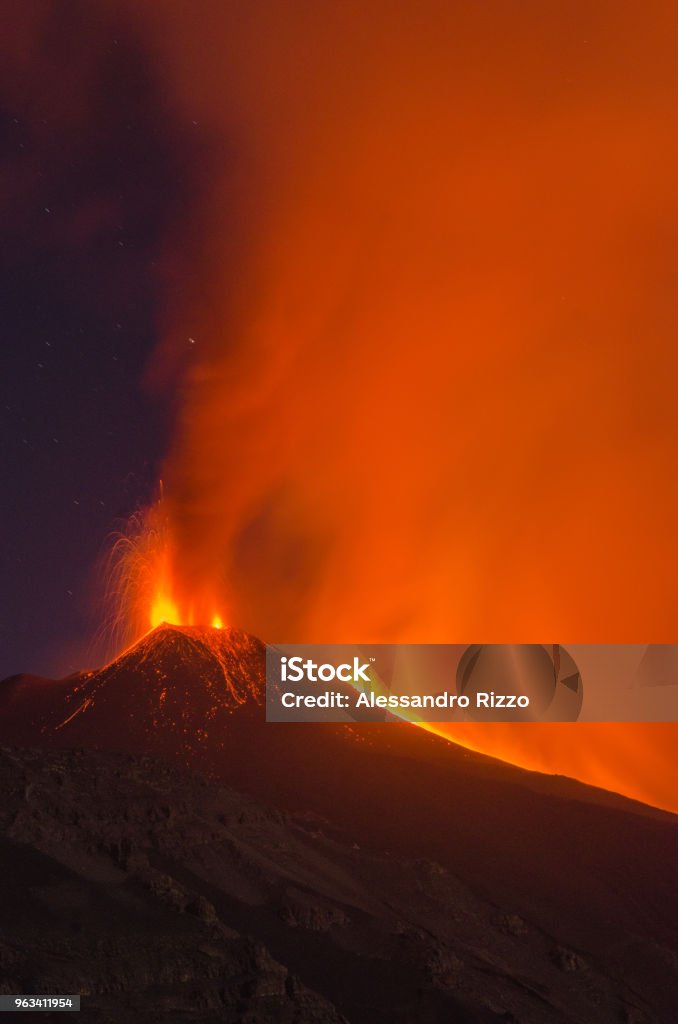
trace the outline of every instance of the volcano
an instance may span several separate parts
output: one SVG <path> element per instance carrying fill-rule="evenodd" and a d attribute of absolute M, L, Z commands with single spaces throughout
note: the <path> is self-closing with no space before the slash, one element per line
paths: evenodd
<path fill-rule="evenodd" d="M 136 930 L 116 886 L 143 886 L 139 914 L 173 911 L 178 974 L 168 982 L 176 1008 L 162 1020 L 197 1021 L 250 1019 L 431 1022 L 441 1020 L 519 1022 L 519 1024 L 673 1024 L 678 1003 L 678 830 L 675 816 L 565 778 L 542 776 L 475 754 L 406 723 L 332 724 L 266 723 L 264 713 L 265 645 L 238 630 L 160 626 L 102 669 L 57 681 L 19 675 L 0 684 L 0 742 L 15 749 L 5 756 L 10 797 L 3 831 L 10 874 L 13 858 L 25 858 L 21 884 L 29 906 L 32 892 L 47 884 L 48 901 L 99 879 L 121 936 Z M 180 943 L 196 941 L 195 923 L 186 931 L 187 906 L 211 907 L 202 914 L 200 942 L 219 949 L 238 985 L 275 975 L 278 995 L 237 1010 L 238 992 L 228 988 L 228 1008 Z M 118 980 L 149 1018 L 157 952 L 138 951 L 148 961 L 145 978 Z M 98 980 L 87 977 L 101 1007 L 105 1006 L 106 972 L 124 973 L 118 945 L 98 966 Z M 181 979 L 185 975 L 209 990 L 212 1002 L 201 1011 L 190 1004 Z M 46 870 L 32 861 L 29 850 L 59 863 L 56 895 L 48 884 L 39 882 Z M 107 924 L 89 913 L 81 925 L 89 943 L 105 939 Z M 252 981 L 252 949 L 266 949 Z M 51 972 L 60 970 L 44 947 L 41 954 Z M 22 943 L 32 945 L 30 920 Z"/>
<path fill-rule="evenodd" d="M 204 760 L 202 752 L 209 742 L 212 753 L 226 742 L 230 719 L 236 709 L 243 712 L 242 719 L 263 705 L 265 682 L 265 648 L 259 641 L 237 630 L 161 625 L 153 630 L 104 668 L 54 682 L 30 676 L 16 676 L 1 684 L 2 734 L 23 745 L 38 741 L 55 746 L 80 746 L 170 755 L 187 763 L 196 757 Z"/>

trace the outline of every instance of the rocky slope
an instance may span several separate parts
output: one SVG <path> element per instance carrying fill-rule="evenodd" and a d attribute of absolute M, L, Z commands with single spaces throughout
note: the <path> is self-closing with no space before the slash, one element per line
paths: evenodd
<path fill-rule="evenodd" d="M 81 991 L 85 1020 L 190 1022 L 349 1021 L 353 1024 L 432 1021 L 609 1024 L 670 1024 L 677 996 L 675 952 L 668 941 L 647 941 L 641 920 L 637 934 L 618 935 L 606 956 L 564 935 L 568 928 L 547 928 L 518 895 L 509 897 L 510 878 L 497 888 L 489 875 L 484 891 L 438 861 L 359 846 L 353 836 L 315 815 L 276 812 L 228 788 L 152 760 L 91 752 L 30 752 L 4 749 L 0 754 L 0 856 L 1 860 L 0 991 Z M 572 900 L 583 909 L 593 883 L 572 863 Z M 505 872 L 498 835 L 496 849 L 485 858 L 493 873 Z M 637 960 L 635 972 L 625 971 L 616 959 L 622 946 Z M 628 890 L 623 899 L 634 909 L 641 895 Z"/>
<path fill-rule="evenodd" d="M 521 1024 L 674 1024 L 678 993 L 678 830 L 676 817 L 567 780 L 537 775 L 473 754 L 407 725 L 271 725 L 262 719 L 263 647 L 245 634 L 186 631 L 165 627 L 101 671 L 54 683 L 22 676 L 0 684 L 0 742 L 15 745 L 0 756 L 0 985 L 3 991 L 51 989 L 84 993 L 85 1021 L 348 1021 L 352 1024 L 504 1021 Z"/>

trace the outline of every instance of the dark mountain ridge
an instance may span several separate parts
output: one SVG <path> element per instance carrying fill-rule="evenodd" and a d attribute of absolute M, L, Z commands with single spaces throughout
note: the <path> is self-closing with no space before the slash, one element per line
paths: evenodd
<path fill-rule="evenodd" d="M 365 979 L 372 976 L 382 1004 L 387 1001 L 389 942 L 371 949 L 367 936 L 389 928 L 392 915 L 407 919 L 403 902 L 428 891 L 425 913 L 418 903 L 415 929 L 434 937 L 435 958 L 460 959 L 464 947 L 493 960 L 493 968 L 470 968 L 451 1002 L 436 1003 L 441 992 L 416 1004 L 416 981 L 406 992 L 409 1020 L 581 1021 L 674 1024 L 678 994 L 677 887 L 678 833 L 676 817 L 569 780 L 537 775 L 459 748 L 413 726 L 396 724 L 311 725 L 264 722 L 264 647 L 259 641 L 235 630 L 189 630 L 162 626 L 100 671 L 56 683 L 19 676 L 0 685 L 0 742 L 41 748 L 30 763 L 43 777 L 48 764 L 67 765 L 57 770 L 80 780 L 69 798 L 82 829 L 64 837 L 65 849 L 79 849 L 91 812 L 85 777 L 72 768 L 83 757 L 90 773 L 110 775 L 115 757 L 132 757 L 109 807 L 104 785 L 100 814 L 131 858 L 149 844 L 145 831 L 125 833 L 124 815 L 135 814 L 135 777 L 140 771 L 152 790 L 167 773 L 175 773 L 153 827 L 153 847 L 176 841 L 177 792 L 191 793 L 180 806 L 228 791 L 228 800 L 255 801 L 263 813 L 343 849 L 340 866 L 320 869 L 308 846 L 294 849 L 305 880 L 303 900 L 334 906 L 312 971 L 297 956 L 303 930 L 274 927 L 266 913 L 222 901 L 224 918 L 256 937 L 307 986 L 341 1008 L 336 979 L 346 956 L 357 973 L 351 996 L 341 1010 L 349 1020 L 378 1020 Z M 270 865 L 286 858 L 293 839 L 264 830 L 250 838 L 249 855 Z M 367 911 L 346 911 L 345 889 L 361 885 L 379 896 L 367 915 L 366 931 L 345 930 L 337 906 L 354 922 Z M 208 886 L 224 893 L 238 873 L 219 853 L 209 860 Z M 495 914 L 517 932 L 501 955 L 487 923 Z M 499 997 L 482 997 L 482 970 L 506 978 Z M 44 814 L 61 816 L 68 789 L 49 789 Z M 189 881 L 184 852 L 169 874 Z M 475 939 L 461 925 L 462 920 L 475 921 Z M 424 955 L 415 941 L 410 967 Z M 437 878 L 447 894 L 436 906 Z M 58 753 L 55 748 L 87 750 L 82 754 Z M 393 1000 L 403 979 L 393 978 Z"/>

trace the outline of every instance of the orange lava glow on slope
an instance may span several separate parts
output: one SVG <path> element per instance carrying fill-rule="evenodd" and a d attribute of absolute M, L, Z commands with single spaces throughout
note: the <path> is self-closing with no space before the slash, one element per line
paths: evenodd
<path fill-rule="evenodd" d="M 678 227 L 676 126 L 678 10 L 669 6 L 529 1 L 518 6 L 375 0 L 373 4 L 252 1 L 244 6 L 204 0 L 199 18 L 188 1 L 119 3 L 153 35 L 179 109 L 220 139 L 224 159 L 211 164 L 195 279 L 182 282 L 181 303 L 168 314 L 167 340 L 153 368 L 156 381 L 181 380 L 181 412 L 167 472 L 176 592 L 217 594 L 238 626 L 271 640 L 517 642 L 543 636 L 589 642 L 676 642 L 678 479 L 671 469 L 678 453 L 676 403 L 678 307 L 673 283 Z M 521 765 L 562 772 L 665 806 L 677 806 L 668 781 L 677 774 L 678 732 L 674 726 L 550 726 L 454 728 L 453 738 Z"/>
<path fill-rule="evenodd" d="M 433 731 L 460 744 L 531 770 L 573 777 L 592 785 L 621 793 L 633 799 L 678 813 L 678 797 L 676 791 L 676 762 L 675 745 L 678 738 L 678 729 L 674 723 L 576 723 L 510 724 L 491 723 L 486 725 L 455 725 L 431 727 Z"/>

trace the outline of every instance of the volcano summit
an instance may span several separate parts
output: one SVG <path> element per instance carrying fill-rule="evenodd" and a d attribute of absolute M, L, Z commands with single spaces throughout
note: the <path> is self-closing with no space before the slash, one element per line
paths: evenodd
<path fill-rule="evenodd" d="M 54 683 L 28 676 L 16 676 L 2 684 L 2 733 L 21 743 L 47 742 L 51 745 L 96 747 L 190 757 L 198 753 L 207 741 L 218 746 L 234 710 L 249 712 L 263 704 L 265 680 L 265 656 L 263 644 L 248 635 L 231 629 L 174 626 L 162 623 L 101 670 L 83 673 Z"/>

